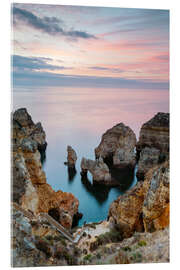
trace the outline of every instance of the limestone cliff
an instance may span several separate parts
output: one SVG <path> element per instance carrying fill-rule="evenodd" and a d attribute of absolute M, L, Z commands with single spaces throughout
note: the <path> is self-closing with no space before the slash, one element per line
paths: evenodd
<path fill-rule="evenodd" d="M 145 177 L 145 182 L 138 182 L 134 188 L 123 195 L 118 197 L 111 205 L 109 209 L 109 219 L 112 224 L 119 229 L 124 237 L 128 237 L 132 235 L 136 231 L 144 231 L 151 232 L 156 230 L 163 229 L 169 225 L 169 163 L 168 161 L 149 170 Z"/>
<path fill-rule="evenodd" d="M 138 165 L 137 177 L 141 180 L 143 180 L 146 172 L 155 165 L 156 165 L 165 161 L 169 159 L 169 113 L 157 113 L 154 117 L 147 122 L 142 125 L 144 126 L 141 127 L 139 140 L 136 147 L 137 151 L 137 156 L 139 160 Z"/>
<path fill-rule="evenodd" d="M 42 153 L 46 150 L 47 144 L 46 140 L 46 136 L 42 126 L 40 122 L 39 122 L 36 124 L 33 122 L 31 117 L 28 113 L 26 108 L 20 108 L 14 112 L 12 117 L 13 123 L 13 139 L 15 140 L 23 138 L 23 139 L 27 137 L 30 138 L 37 143 L 37 147 L 40 152 L 41 153 Z"/>
<path fill-rule="evenodd" d="M 60 191 L 55 192 L 49 184 L 47 184 L 45 174 L 42 169 L 41 158 L 38 145 L 45 146 L 45 134 L 40 124 L 35 126 L 30 116 L 25 109 L 20 109 L 13 114 L 13 129 L 12 138 L 13 136 L 12 145 L 13 143 L 12 152 L 12 200 L 22 206 L 24 209 L 29 210 L 37 214 L 41 212 L 46 212 L 50 214 L 64 226 L 67 228 L 71 228 L 73 221 L 73 219 L 78 213 L 79 200 L 75 198 L 73 194 Z"/>

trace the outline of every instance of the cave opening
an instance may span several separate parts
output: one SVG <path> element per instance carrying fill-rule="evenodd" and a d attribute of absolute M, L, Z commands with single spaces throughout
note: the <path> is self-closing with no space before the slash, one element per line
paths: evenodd
<path fill-rule="evenodd" d="M 59 210 L 56 208 L 51 208 L 50 210 L 49 208 L 48 214 L 57 221 L 59 222 L 60 218 Z"/>

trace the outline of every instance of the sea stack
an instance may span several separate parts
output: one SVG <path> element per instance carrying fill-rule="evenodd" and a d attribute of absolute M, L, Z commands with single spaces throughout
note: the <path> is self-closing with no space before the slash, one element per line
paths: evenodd
<path fill-rule="evenodd" d="M 72 168 L 72 169 L 74 168 L 75 170 L 75 167 L 77 159 L 77 155 L 75 151 L 72 147 L 68 145 L 67 148 L 67 163 L 68 167 Z"/>
<path fill-rule="evenodd" d="M 105 163 L 106 163 L 111 166 L 121 169 L 130 168 L 134 168 L 136 161 L 135 155 L 136 137 L 132 129 L 122 123 L 120 123 L 105 132 L 102 136 L 102 137 L 101 141 L 99 145 L 95 150 L 95 154 L 96 158 L 102 157 Z"/>
<path fill-rule="evenodd" d="M 169 159 L 169 113 L 165 113 L 159 112 L 151 119 L 147 122 L 143 124 L 140 131 L 140 135 L 139 140 L 136 147 L 137 151 L 138 168 L 137 175 L 137 176 L 139 180 L 143 180 L 146 172 L 151 168 L 156 165 L 161 163 Z"/>

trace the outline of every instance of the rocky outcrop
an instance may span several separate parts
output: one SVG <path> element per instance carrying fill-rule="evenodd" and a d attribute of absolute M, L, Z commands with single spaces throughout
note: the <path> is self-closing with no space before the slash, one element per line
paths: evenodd
<path fill-rule="evenodd" d="M 87 159 L 83 157 L 81 163 L 81 175 L 83 176 L 87 176 L 87 172 L 89 171 L 92 175 L 94 184 L 103 184 L 109 186 L 114 186 L 119 184 L 114 180 L 112 179 L 108 166 L 106 165 L 101 157 L 95 161 L 93 160 Z"/>
<path fill-rule="evenodd" d="M 60 191 L 55 192 L 49 184 L 47 184 L 45 174 L 42 169 L 41 158 L 40 153 L 38 149 L 38 144 L 41 142 L 37 139 L 43 136 L 38 136 L 37 129 L 35 133 L 24 130 L 32 129 L 33 123 L 30 116 L 25 113 L 20 113 L 21 118 L 19 115 L 19 110 L 15 113 L 15 117 L 12 119 L 20 119 L 20 124 L 15 120 L 13 122 L 13 129 L 16 132 L 13 132 L 12 163 L 12 200 L 20 205 L 23 209 L 31 211 L 36 214 L 43 212 L 50 213 L 54 217 L 64 226 L 70 229 L 73 223 L 73 218 L 78 214 L 78 210 L 79 202 L 73 194 Z M 53 212 L 57 214 L 54 216 Z M 31 136 L 27 136 L 28 133 Z M 32 137 L 32 133 L 34 134 Z"/>
<path fill-rule="evenodd" d="M 170 163 L 166 162 L 149 170 L 145 177 L 145 182 L 139 182 L 134 188 L 123 195 L 118 197 L 111 205 L 109 211 L 109 220 L 111 224 L 118 228 L 121 232 L 123 237 L 129 237 L 136 231 L 144 231 L 151 232 L 156 230 L 163 229 L 169 225 L 169 164 Z"/>
<path fill-rule="evenodd" d="M 155 165 L 156 165 L 165 161 L 169 159 L 169 113 L 157 113 L 154 117 L 147 122 L 141 127 L 139 140 L 136 147 L 137 151 L 137 156 L 139 160 L 138 165 L 138 167 L 137 176 L 139 180 L 143 180 L 146 172 Z"/>
<path fill-rule="evenodd" d="M 27 108 L 23 108 L 16 110 L 13 114 L 12 121 L 13 119 L 13 139 L 15 140 L 19 139 L 20 144 L 21 142 L 21 138 L 27 138 L 31 139 L 37 143 L 37 147 L 40 152 L 40 153 L 44 154 L 47 145 L 45 132 L 44 131 L 40 122 L 39 122 L 36 124 L 33 122 L 31 117 L 28 113 L 26 109 Z M 18 143 L 16 142 L 15 142 L 16 144 Z"/>
<path fill-rule="evenodd" d="M 146 194 L 145 199 L 143 205 L 143 220 L 145 231 L 147 231 L 151 232 L 157 230 L 163 229 L 169 225 L 169 206 L 170 208 L 169 201 L 169 161 L 168 161 L 163 164 L 159 166 L 157 166 L 148 171 L 145 178 L 144 187 Z"/>
<path fill-rule="evenodd" d="M 152 148 L 148 147 L 144 147 L 140 153 L 140 156 L 138 164 L 138 167 L 137 176 L 139 180 L 143 180 L 145 175 L 148 170 L 159 163 L 160 150 L 153 147 Z"/>
<path fill-rule="evenodd" d="M 68 145 L 67 148 L 67 154 L 68 152 L 67 159 L 67 163 L 68 167 L 73 168 L 75 168 L 76 163 L 77 159 L 77 155 L 75 151 L 72 147 Z"/>
<path fill-rule="evenodd" d="M 136 161 L 135 157 L 135 153 L 136 137 L 133 131 L 127 126 L 126 126 L 122 123 L 120 123 L 105 132 L 102 137 L 101 141 L 99 145 L 95 150 L 96 159 L 97 158 L 102 157 L 105 162 L 118 168 L 134 168 Z"/>
<path fill-rule="evenodd" d="M 143 231 L 142 212 L 142 208 L 144 200 L 144 194 L 143 185 L 140 181 L 132 190 L 130 190 L 123 195 L 118 197 L 118 199 L 114 201 L 111 205 L 109 209 L 109 220 L 111 224 L 115 227 L 117 227 L 120 231 L 123 237 L 123 238 L 130 237 L 133 233 L 135 231 Z"/>
<path fill-rule="evenodd" d="M 97 246 L 95 251 L 89 253 L 89 260 L 83 260 L 83 264 L 87 265 L 106 264 L 132 264 L 139 263 L 137 264 L 148 263 L 165 263 L 169 262 L 169 228 L 164 229 L 166 230 L 162 230 L 151 233 L 145 232 L 141 233 L 137 231 L 132 237 L 124 239 L 123 241 L 118 241 L 113 243 L 108 234 L 102 234 L 98 236 L 96 241 L 96 243 L 98 239 L 101 244 L 105 239 L 109 240 L 108 244 L 104 244 Z M 114 235 L 111 233 L 110 231 L 110 235 Z"/>
<path fill-rule="evenodd" d="M 48 220 L 43 220 L 42 215 L 37 216 L 33 216 L 30 212 L 24 210 L 20 207 L 13 203 L 12 208 L 12 227 L 11 250 L 11 263 L 13 267 L 28 267 L 43 266 L 72 265 L 76 265 L 78 261 L 77 258 L 78 253 L 76 247 L 67 240 L 57 231 L 55 227 L 48 222 Z"/>

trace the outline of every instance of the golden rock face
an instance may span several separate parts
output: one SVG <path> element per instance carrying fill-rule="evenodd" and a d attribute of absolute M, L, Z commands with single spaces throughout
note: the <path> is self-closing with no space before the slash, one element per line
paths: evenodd
<path fill-rule="evenodd" d="M 123 195 L 118 197 L 118 199 L 113 202 L 110 207 L 109 212 L 109 217 L 111 217 L 111 222 L 114 222 L 114 226 L 115 225 L 119 228 L 122 233 L 123 237 L 130 237 L 135 230 L 138 231 L 142 231 L 143 229 L 141 217 L 142 209 L 144 198 L 144 194 L 143 183 L 139 182 L 134 188 Z"/>
<path fill-rule="evenodd" d="M 139 231 L 144 230 L 147 232 L 151 232 L 157 230 L 163 229 L 169 225 L 169 163 L 168 161 L 164 163 L 149 170 L 145 177 L 145 182 L 139 182 L 133 189 L 129 191 L 125 194 L 121 196 L 111 204 L 109 211 L 110 222 L 119 227 L 124 237 L 128 237 L 133 234 L 134 231 Z"/>
<path fill-rule="evenodd" d="M 60 190 L 56 192 L 51 187 L 46 181 L 46 176 L 43 170 L 42 171 L 41 157 L 40 153 L 38 149 L 38 143 L 42 142 L 45 138 L 45 134 L 40 124 L 37 124 L 39 128 L 35 128 L 35 138 L 32 137 L 32 132 L 28 131 L 33 128 L 34 124 L 31 118 L 28 114 L 26 110 L 20 108 L 20 112 L 15 111 L 15 121 L 13 121 L 13 128 L 12 137 L 13 141 L 12 156 L 13 156 L 12 163 L 12 181 L 12 200 L 21 205 L 25 210 L 29 210 L 36 214 L 43 212 L 49 213 L 48 212 L 53 209 L 56 209 L 58 221 L 67 228 L 71 228 L 73 220 L 73 216 L 78 212 L 79 201 L 75 198 L 74 194 L 63 192 Z M 18 124 L 18 118 L 21 121 Z"/>
<path fill-rule="evenodd" d="M 165 163 L 155 167 L 148 171 L 145 178 L 144 186 L 146 193 L 145 202 L 144 200 L 143 209 L 143 218 L 144 226 L 146 231 L 152 231 L 156 230 L 163 229 L 169 225 L 169 161 L 165 162 Z"/>

